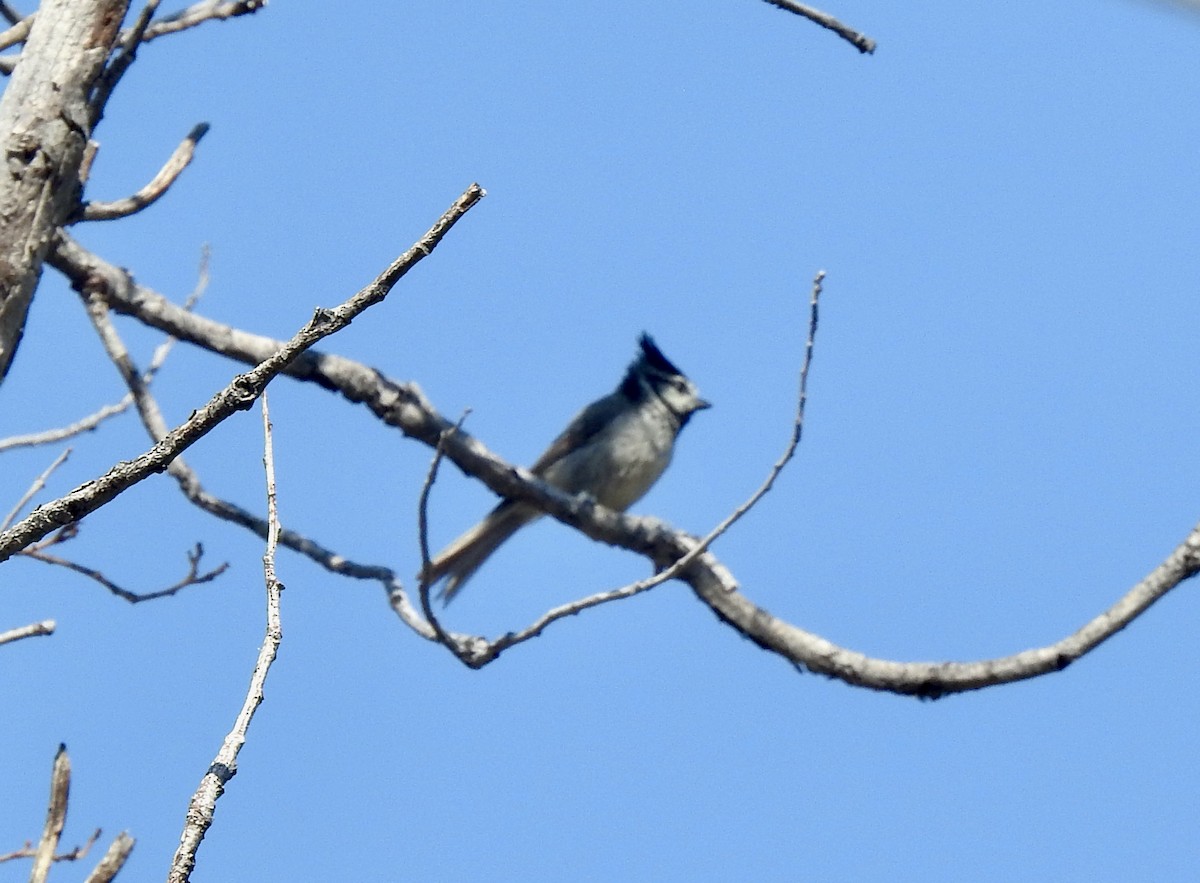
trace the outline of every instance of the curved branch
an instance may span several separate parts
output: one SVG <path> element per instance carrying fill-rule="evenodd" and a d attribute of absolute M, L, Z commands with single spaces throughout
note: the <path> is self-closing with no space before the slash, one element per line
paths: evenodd
<path fill-rule="evenodd" d="M 463 654 L 457 645 L 446 645 L 465 663 L 477 668 L 493 660 L 510 647 L 539 636 L 554 622 L 590 608 L 636 595 L 676 578 L 719 537 L 725 533 L 760 501 L 771 489 L 782 471 L 794 456 L 802 437 L 809 374 L 811 368 L 819 317 L 819 301 L 826 272 L 822 269 L 814 277 L 810 299 L 810 317 L 804 357 L 800 372 L 797 407 L 791 433 L 783 453 L 773 465 L 766 478 L 750 497 L 719 523 L 704 537 L 692 545 L 688 552 L 669 566 L 650 577 L 619 588 L 605 591 L 552 608 L 524 629 L 506 634 L 490 642 L 477 642 L 471 655 Z M 422 574 L 429 564 L 425 538 L 425 501 L 441 454 L 441 445 L 422 493 L 420 508 L 421 538 L 423 561 Z M 427 602 L 427 587 L 422 583 L 421 587 L 423 607 L 436 628 L 440 628 L 432 618 Z"/>
<path fill-rule="evenodd" d="M 768 3 L 780 9 L 796 14 L 832 31 L 856 47 L 862 54 L 873 54 L 877 46 L 876 41 L 847 26 L 831 15 L 794 0 L 764 0 Z"/>
<path fill-rule="evenodd" d="M 703 552 L 679 575 L 720 619 L 763 647 L 802 667 L 863 687 L 929 698 L 1030 678 L 1061 669 L 1119 631 L 1175 586 L 1200 572 L 1200 530 L 1199 526 L 1165 562 L 1109 610 L 1058 643 L 1006 657 L 975 662 L 907 663 L 873 658 L 839 646 L 773 616 L 741 594 L 736 580 L 711 552 Z M 525 469 L 511 465 L 464 431 L 442 436 L 455 425 L 441 416 L 415 384 L 395 382 L 373 368 L 340 356 L 309 351 L 285 369 L 289 375 L 333 391 L 369 408 L 380 420 L 434 449 L 442 438 L 446 458 L 502 496 L 529 501 L 553 517 L 594 539 L 646 556 L 665 569 L 691 552 L 698 540 L 655 519 L 619 514 L 564 494 L 543 483 Z M 278 348 L 277 341 L 186 312 L 154 291 L 136 284 L 129 275 L 64 237 L 49 262 L 73 280 L 103 278 L 108 286 L 105 297 L 112 308 L 210 351 L 253 364 Z M 392 606 L 422 637 L 437 639 L 389 570 L 385 581 Z M 487 648 L 487 639 L 453 635 L 461 647 Z"/>
<path fill-rule="evenodd" d="M 110 220 L 127 217 L 149 206 L 162 197 L 192 160 L 197 143 L 209 131 L 209 123 L 199 123 L 192 129 L 153 179 L 132 196 L 111 202 L 89 202 L 84 205 L 81 217 L 82 221 Z"/>
<path fill-rule="evenodd" d="M 1109 609 L 1092 619 L 1076 632 L 1051 645 L 993 659 L 970 662 L 919 662 L 903 663 L 877 659 L 838 646 L 818 636 L 784 622 L 717 581 L 704 578 L 691 583 L 695 592 L 721 619 L 765 649 L 773 651 L 810 670 L 860 686 L 928 698 L 1027 679 L 1061 670 L 1117 633 L 1178 584 L 1200 573 L 1200 528 L 1199 524 L 1170 556 Z"/>
<path fill-rule="evenodd" d="M 223 20 L 242 15 L 254 13 L 268 5 L 266 0 L 230 0 L 230 2 L 216 2 L 216 0 L 204 0 L 175 13 L 170 14 L 154 21 L 146 28 L 141 42 L 149 42 L 155 38 L 189 29 L 211 20 Z"/>

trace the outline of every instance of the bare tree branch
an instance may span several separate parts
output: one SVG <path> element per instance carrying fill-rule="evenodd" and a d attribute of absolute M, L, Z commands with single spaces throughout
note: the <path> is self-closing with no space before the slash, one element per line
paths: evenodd
<path fill-rule="evenodd" d="M 967 663 L 904 663 L 876 659 L 840 647 L 776 618 L 741 595 L 736 579 L 708 550 L 678 574 L 724 622 L 792 663 L 857 685 L 909 695 L 934 696 L 1033 677 L 1061 668 L 1112 635 L 1176 585 L 1200 571 L 1200 528 L 1149 578 L 1149 586 L 1138 585 L 1113 611 L 1099 616 L 1082 644 L 1070 637 L 1050 647 L 1001 659 Z M 641 554 L 665 569 L 692 551 L 697 539 L 650 518 L 619 514 L 566 495 L 496 455 L 464 431 L 444 438 L 445 457 L 501 496 L 528 501 L 591 538 Z M 155 292 L 133 282 L 129 275 L 64 238 L 50 260 L 77 285 L 89 278 L 104 278 L 109 305 L 179 338 L 240 361 L 255 363 L 279 345 L 273 340 L 185 312 Z M 452 424 L 440 415 L 415 384 L 402 384 L 369 367 L 340 356 L 315 352 L 305 353 L 288 368 L 289 375 L 341 393 L 348 400 L 366 405 L 381 421 L 434 448 Z M 391 571 L 382 568 L 377 576 L 386 583 L 392 608 L 423 637 L 436 640 L 436 635 L 414 607 Z M 460 643 L 470 640 L 486 645 L 486 639 L 455 636 Z"/>
<path fill-rule="evenodd" d="M 0 439 L 0 453 L 19 447 L 33 447 L 37 445 L 51 444 L 93 430 L 103 422 L 119 414 L 124 414 L 133 403 L 133 394 L 131 392 L 114 404 L 107 404 L 95 413 L 61 428 Z M 190 310 L 204 294 L 204 289 L 209 287 L 209 249 L 206 245 L 200 253 L 200 268 L 195 287 L 184 302 L 183 310 Z M 169 337 L 158 345 L 150 357 L 150 364 L 142 375 L 142 386 L 148 386 L 162 367 L 175 343 L 175 337 Z M 8 521 L 0 526 L 0 530 L 8 528 Z"/>
<path fill-rule="evenodd" d="M 84 204 L 82 217 L 83 221 L 110 220 L 127 217 L 151 205 L 162 196 L 191 162 L 197 144 L 210 128 L 208 123 L 199 123 L 192 129 L 153 179 L 131 197 L 111 202 L 89 202 Z"/>
<path fill-rule="evenodd" d="M 431 583 L 425 578 L 420 576 L 418 586 L 419 600 L 425 619 L 433 630 L 436 641 L 449 649 L 461 661 L 468 666 L 479 667 L 472 662 L 485 653 L 490 644 L 482 639 L 466 635 L 451 634 L 444 629 L 434 611 L 430 596 Z M 430 561 L 427 514 L 429 497 L 445 452 L 444 443 L 450 436 L 459 431 L 470 411 L 466 411 L 455 426 L 446 430 L 441 434 L 420 493 L 418 503 L 418 540 L 422 565 L 418 573 L 428 573 Z"/>
<path fill-rule="evenodd" d="M 25 41 L 28 36 L 35 14 L 31 15 L 12 24 L 12 26 L 0 34 L 0 50 L 6 49 L 12 46 Z"/>
<path fill-rule="evenodd" d="M 127 395 L 119 402 L 104 406 L 97 411 L 67 426 L 44 431 L 0 439 L 0 452 L 25 447 L 31 447 L 58 442 L 94 430 L 103 422 L 126 411 L 132 402 L 132 397 Z"/>
<path fill-rule="evenodd" d="M 0 15 L 12 25 L 0 38 L 0 49 L 7 48 L 18 43 L 24 42 L 27 38 L 35 13 L 23 18 L 8 4 L 0 0 Z M 20 56 L 16 55 L 0 57 L 0 75 L 10 75 L 15 68 Z"/>
<path fill-rule="evenodd" d="M 92 431 L 105 421 L 126 411 L 134 401 L 132 394 L 127 394 L 118 402 L 104 406 L 95 412 L 67 426 L 23 435 L 13 436 L 0 440 L 0 453 L 13 449 L 37 446 L 54 443 Z M 162 365 L 174 342 L 174 338 L 169 338 L 157 348 L 149 366 L 142 379 L 144 384 L 149 384 Z"/>
<path fill-rule="evenodd" d="M 209 583 L 225 572 L 230 565 L 226 562 L 209 571 L 201 573 L 199 567 L 203 554 L 203 546 L 199 543 L 186 555 L 189 563 L 188 572 L 178 582 L 164 589 L 146 593 L 135 593 L 119 586 L 99 571 L 78 563 L 46 552 L 46 548 L 74 538 L 78 527 L 77 523 L 65 527 L 45 540 L 18 553 L 22 556 L 44 563 L 65 568 L 95 581 L 115 595 L 132 604 L 155 600 L 172 596 L 187 587 Z"/>
<path fill-rule="evenodd" d="M 16 448 L 36 446 L 56 442 L 93 430 L 107 419 L 125 412 L 134 401 L 133 393 L 129 393 L 117 403 L 105 406 L 94 413 L 68 426 L 36 433 L 0 439 L 0 453 Z M 141 383 L 148 386 L 162 367 L 177 338 L 169 336 L 156 347 L 146 371 L 141 376 Z M 190 310 L 203 294 L 209 280 L 208 266 L 210 255 L 206 246 L 202 251 L 198 281 L 193 291 L 183 304 L 183 309 Z M 9 526 L 7 521 L 0 528 Z"/>
<path fill-rule="evenodd" d="M 30 875 L 30 883 L 45 883 L 65 824 L 70 784 L 70 763 L 65 744 L 60 744 L 53 763 L 50 797 L 46 821 L 41 839 L 38 845 Z"/>
<path fill-rule="evenodd" d="M 450 649 L 467 665 L 477 668 L 493 660 L 510 647 L 539 636 L 554 622 L 599 605 L 632 597 L 677 577 L 719 537 L 725 533 L 770 491 L 779 475 L 794 456 L 802 437 L 808 378 L 812 362 L 819 316 L 818 305 L 825 273 L 822 269 L 814 277 L 810 300 L 810 318 L 804 358 L 800 373 L 797 409 L 790 437 L 784 451 L 758 489 L 679 559 L 653 576 L 619 588 L 605 591 L 553 608 L 524 629 L 506 634 L 490 642 L 478 640 L 472 643 L 470 653 L 460 651 L 458 643 Z M 423 571 L 428 564 L 427 544 L 422 538 Z M 428 589 L 422 584 L 422 602 L 428 619 L 430 609 L 424 604 Z M 422 535 L 425 502 L 421 503 Z"/>
<path fill-rule="evenodd" d="M 248 729 L 256 710 L 263 700 L 265 680 L 276 657 L 282 637 L 280 605 L 283 586 L 276 577 L 275 558 L 280 528 L 277 509 L 272 439 L 267 396 L 265 391 L 261 398 L 264 429 L 264 461 L 269 529 L 263 561 L 267 600 L 266 631 L 243 704 L 233 727 L 190 801 L 180 844 L 174 856 L 167 883 L 187 883 L 194 867 L 196 853 L 213 819 L 216 802 L 237 771 L 237 757 L 246 740 Z"/>
<path fill-rule="evenodd" d="M 164 471 L 175 457 L 237 411 L 249 408 L 273 378 L 277 376 L 299 355 L 318 341 L 345 327 L 367 308 L 383 300 L 395 284 L 414 266 L 432 251 L 450 229 L 485 193 L 478 185 L 472 185 L 416 244 L 397 259 L 374 281 L 337 308 L 317 310 L 313 318 L 292 339 L 253 369 L 240 375 L 149 451 L 130 461 L 119 463 L 102 476 L 76 489 L 60 499 L 42 505 L 20 523 L 0 534 L 0 562 L 59 528 L 78 520 L 107 503 L 120 493 L 154 473 Z"/>
<path fill-rule="evenodd" d="M 396 612 L 407 625 L 423 637 L 432 640 L 436 638 L 432 628 L 415 610 L 409 602 L 396 574 L 389 568 L 379 565 L 360 564 L 323 546 L 310 538 L 288 529 L 282 529 L 279 543 L 304 555 L 331 572 L 348 577 L 378 581 L 384 586 Z M 131 391 L 129 398 L 138 402 L 138 411 L 150 439 L 156 443 L 166 436 L 169 431 L 158 404 L 144 382 L 137 382 L 138 373 L 117 331 L 102 309 L 96 310 L 92 295 L 85 295 L 91 316 L 107 352 Z M 185 498 L 202 510 L 219 518 L 248 529 L 265 539 L 268 533 L 267 521 L 228 501 L 209 493 L 203 486 L 198 475 L 180 455 L 169 464 L 168 472 L 176 481 Z M 192 301 L 190 297 L 184 308 L 190 308 Z"/>
<path fill-rule="evenodd" d="M 179 32 L 213 20 L 224 20 L 234 17 L 256 12 L 267 5 L 266 0 L 233 0 L 233 2 L 221 2 L 221 0 L 204 0 L 175 13 L 164 16 L 151 23 L 143 35 L 143 42 L 149 42 L 158 37 Z"/>
<path fill-rule="evenodd" d="M 135 401 L 132 392 L 122 398 L 120 402 L 103 407 L 98 411 L 66 427 L 31 434 L 0 439 L 0 453 L 13 448 L 33 446 L 56 442 L 94 429 L 105 420 L 124 412 Z M 196 285 L 182 305 L 182 309 L 190 311 L 203 295 L 209 283 L 209 265 L 211 253 L 207 245 L 202 248 Z M 141 386 L 147 387 L 161 369 L 177 338 L 169 336 L 154 349 L 148 368 L 141 376 Z M 9 522 L 5 521 L 0 529 L 7 528 Z"/>
<path fill-rule="evenodd" d="M 838 21 L 835 17 L 802 3 L 791 0 L 764 0 L 769 4 L 808 19 L 819 25 L 832 31 L 855 46 L 861 53 L 868 54 L 874 53 L 877 46 L 875 41 Z"/>
<path fill-rule="evenodd" d="M 25 626 L 0 632 L 0 645 L 10 643 L 30 637 L 51 635 L 55 630 L 57 623 L 53 620 L 45 620 Z M 1 856 L 0 861 L 5 860 Z"/>
<path fill-rule="evenodd" d="M 54 855 L 52 861 L 56 863 L 67 861 L 76 861 L 86 857 L 101 834 L 101 829 L 96 829 L 87 841 L 67 852 Z M 35 858 L 37 851 L 28 840 L 23 848 L 0 856 L 0 863 L 25 858 Z"/>
<path fill-rule="evenodd" d="M 93 125 L 100 120 L 113 91 L 136 58 L 136 54 L 148 26 L 161 0 L 148 0 L 131 27 L 121 31 L 113 51 L 113 56 L 107 67 L 99 78 L 89 103 L 92 115 Z"/>
<path fill-rule="evenodd" d="M 1200 525 L 1163 562 L 1112 606 L 1072 634 L 1051 645 L 999 658 L 970 662 L 896 662 L 877 659 L 838 646 L 814 634 L 785 623 L 736 592 L 736 585 L 707 577 L 690 583 L 696 593 L 722 620 L 762 647 L 810 670 L 868 688 L 928 698 L 1032 678 L 1061 670 L 1116 634 L 1170 590 L 1200 572 Z"/>
<path fill-rule="evenodd" d="M 121 832 L 114 840 L 105 855 L 85 880 L 85 883 L 110 883 L 122 868 L 134 848 L 135 840 L 125 832 Z"/>

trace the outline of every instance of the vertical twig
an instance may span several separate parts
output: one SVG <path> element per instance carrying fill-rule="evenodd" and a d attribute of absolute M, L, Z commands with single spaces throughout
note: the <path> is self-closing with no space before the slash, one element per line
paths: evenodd
<path fill-rule="evenodd" d="M 439 466 L 445 455 L 445 441 L 452 435 L 458 432 L 469 413 L 469 408 L 462 416 L 454 427 L 444 430 L 440 433 L 438 443 L 418 499 L 418 540 L 421 559 L 421 566 L 418 585 L 418 594 L 423 614 L 435 633 L 436 639 L 450 650 L 464 662 L 468 662 L 457 641 L 443 629 L 433 610 L 430 598 L 430 581 L 426 575 L 430 567 L 430 552 L 428 540 L 428 521 L 427 514 L 429 497 L 438 472 Z"/>
<path fill-rule="evenodd" d="M 31 883 L 44 883 L 54 860 L 54 856 L 65 824 L 70 784 L 70 763 L 65 744 L 60 744 L 53 763 L 49 806 L 44 830 L 35 855 L 29 879 Z"/>
<path fill-rule="evenodd" d="M 263 558 L 267 600 L 267 621 L 265 637 L 257 659 L 244 702 L 233 727 L 190 801 L 179 847 L 174 856 L 168 877 L 168 883 L 185 883 L 194 869 L 196 852 L 213 820 L 216 802 L 237 770 L 237 756 L 245 742 L 249 725 L 264 696 L 263 689 L 268 672 L 276 657 L 282 636 L 280 609 L 282 585 L 276 578 L 275 557 L 280 530 L 277 509 L 272 437 L 266 391 L 261 397 L 264 428 L 264 461 L 268 510 L 268 527 L 266 551 Z"/>

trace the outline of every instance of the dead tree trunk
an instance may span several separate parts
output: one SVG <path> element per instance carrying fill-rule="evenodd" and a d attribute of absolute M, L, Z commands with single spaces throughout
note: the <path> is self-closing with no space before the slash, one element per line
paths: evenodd
<path fill-rule="evenodd" d="M 26 316 L 41 273 L 43 262 L 57 229 L 72 219 L 81 201 L 80 171 L 89 138 L 98 115 L 92 101 L 95 87 L 118 36 L 129 0 L 44 0 L 36 15 L 18 62 L 0 101 L 0 138 L 3 144 L 4 169 L 0 174 L 0 381 L 6 375 L 23 332 Z"/>

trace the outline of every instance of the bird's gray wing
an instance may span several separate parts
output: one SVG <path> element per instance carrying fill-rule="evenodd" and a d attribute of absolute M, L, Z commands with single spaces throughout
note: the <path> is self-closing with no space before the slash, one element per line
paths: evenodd
<path fill-rule="evenodd" d="M 628 407 L 628 399 L 618 391 L 602 398 L 592 403 L 579 412 L 563 432 L 558 436 L 532 466 L 531 471 L 540 477 L 544 476 L 547 469 L 568 454 L 583 447 L 614 421 L 624 408 Z"/>

